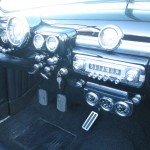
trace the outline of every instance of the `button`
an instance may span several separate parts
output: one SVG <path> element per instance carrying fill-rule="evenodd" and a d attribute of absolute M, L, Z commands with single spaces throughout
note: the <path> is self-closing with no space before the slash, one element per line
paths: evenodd
<path fill-rule="evenodd" d="M 103 81 L 106 81 L 110 78 L 108 76 L 104 76 L 103 79 Z"/>
<path fill-rule="evenodd" d="M 89 73 L 88 76 L 88 77 L 92 77 L 93 75 L 93 73 Z"/>
<path fill-rule="evenodd" d="M 117 78 L 114 83 L 117 84 L 121 83 L 120 82 L 119 78 L 118 80 Z"/>
<path fill-rule="evenodd" d="M 100 80 L 104 77 L 101 75 L 100 75 L 98 76 L 98 80 Z"/>
<path fill-rule="evenodd" d="M 94 79 L 96 79 L 98 76 L 98 74 L 94 73 L 92 77 Z"/>
<path fill-rule="evenodd" d="M 112 77 L 111 77 L 108 79 L 112 82 L 114 82 L 114 78 Z"/>
<path fill-rule="evenodd" d="M 127 73 L 126 78 L 128 82 L 131 82 L 135 81 L 138 75 L 138 71 L 136 70 L 129 70 Z"/>
<path fill-rule="evenodd" d="M 132 98 L 132 102 L 135 104 L 139 104 L 140 103 L 142 98 L 140 94 L 136 94 L 135 97 Z"/>

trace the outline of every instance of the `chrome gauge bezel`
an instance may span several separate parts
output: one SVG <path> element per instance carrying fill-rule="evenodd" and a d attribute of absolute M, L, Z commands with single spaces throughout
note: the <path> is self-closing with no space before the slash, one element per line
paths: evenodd
<path fill-rule="evenodd" d="M 120 28 L 117 26 L 113 25 L 109 25 L 107 26 L 106 26 L 100 30 L 99 34 L 98 35 L 98 41 L 101 47 L 106 50 L 110 51 L 115 49 L 118 48 L 124 35 Z M 117 43 L 112 46 L 108 45 L 104 45 L 102 41 L 102 34 L 105 32 L 103 31 L 110 30 L 108 29 L 114 30 L 118 36 L 118 38 L 117 38 L 115 43 Z"/>
<path fill-rule="evenodd" d="M 46 48 L 47 48 L 49 52 L 53 53 L 56 52 L 57 49 L 59 45 L 59 40 L 55 35 L 51 35 L 47 37 L 46 42 Z M 49 41 L 51 37 L 54 41 L 55 39 L 56 44 L 54 45 L 57 45 L 52 48 L 50 46 L 48 42 L 48 39 Z"/>
<path fill-rule="evenodd" d="M 10 17 L 7 23 L 6 27 L 6 31 L 9 42 L 14 46 L 19 47 L 23 46 L 27 41 L 29 39 L 30 33 L 30 29 L 29 25 L 27 21 L 24 17 L 17 16 L 13 16 L 11 17 Z M 16 25 L 15 23 L 13 27 L 13 19 L 16 19 L 17 21 L 18 24 L 19 22 L 19 27 L 20 25 L 22 32 L 21 30 L 22 34 L 22 36 L 19 40 L 18 39 L 16 43 L 15 38 L 16 35 L 13 35 L 15 34 L 11 32 L 16 32 L 12 30 L 15 30 L 15 25 Z"/>
<path fill-rule="evenodd" d="M 40 34 L 35 34 L 34 38 L 33 39 L 33 43 L 35 48 L 39 50 L 40 49 L 43 47 L 45 41 L 44 37 Z M 37 45 L 36 40 L 37 37 L 41 38 L 40 41 L 41 39 L 41 44 L 39 45 Z"/>

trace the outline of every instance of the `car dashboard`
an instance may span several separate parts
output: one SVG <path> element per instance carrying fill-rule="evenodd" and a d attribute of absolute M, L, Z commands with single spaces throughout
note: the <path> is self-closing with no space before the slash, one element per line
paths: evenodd
<path fill-rule="evenodd" d="M 139 10 L 131 12 L 131 8 L 120 8 L 114 11 L 115 8 L 109 10 L 105 9 L 100 10 L 96 7 L 95 11 L 90 11 L 89 5 L 85 6 L 85 9 L 81 10 L 75 15 L 74 9 L 80 4 L 71 4 L 71 6 L 65 6 L 67 11 L 59 12 L 59 11 L 62 6 L 55 8 L 55 7 L 48 12 L 48 8 L 42 12 L 41 17 L 35 15 L 17 15 L 21 12 L 8 13 L 7 15 L 0 18 L 0 33 L 1 37 L 0 46 L 0 64 L 6 67 L 10 67 L 23 70 L 33 76 L 39 74 L 45 81 L 52 80 L 57 85 L 60 93 L 63 93 L 63 89 L 67 86 L 76 88 L 83 91 L 84 102 L 93 109 L 102 110 L 116 114 L 122 117 L 126 117 L 132 115 L 134 107 L 149 96 L 149 92 L 150 85 L 149 78 L 150 39 L 149 28 L 150 22 L 147 20 L 146 15 L 142 14 L 143 11 L 141 9 L 142 18 L 138 13 Z M 89 116 L 91 126 L 97 116 L 93 112 Z M 88 131 L 91 127 L 86 120 L 82 127 L 82 128 Z M 57 107 L 61 111 L 65 111 L 63 106 Z M 67 9 L 67 8 L 75 8 L 68 13 Z M 56 15 L 53 11 L 57 11 Z"/>

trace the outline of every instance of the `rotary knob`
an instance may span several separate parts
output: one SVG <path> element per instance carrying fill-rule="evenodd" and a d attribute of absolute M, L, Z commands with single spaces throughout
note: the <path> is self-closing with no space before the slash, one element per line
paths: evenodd
<path fill-rule="evenodd" d="M 129 70 L 127 73 L 126 78 L 128 82 L 132 82 L 135 81 L 138 76 L 138 71 L 136 70 Z"/>
<path fill-rule="evenodd" d="M 103 110 L 107 111 L 111 111 L 113 109 L 114 103 L 112 99 L 108 97 L 103 97 L 100 101 L 100 106 L 101 106 Z"/>
<path fill-rule="evenodd" d="M 74 62 L 73 66 L 75 70 L 80 70 L 84 69 L 84 61 L 80 60 L 78 60 Z"/>
<path fill-rule="evenodd" d="M 98 103 L 99 97 L 98 99 L 98 95 L 93 92 L 88 92 L 86 95 L 86 101 L 90 106 L 94 106 Z"/>
<path fill-rule="evenodd" d="M 131 110 L 129 104 L 128 104 L 124 102 L 120 101 L 116 103 L 115 106 L 115 112 L 119 115 L 123 117 L 125 117 L 131 114 Z"/>

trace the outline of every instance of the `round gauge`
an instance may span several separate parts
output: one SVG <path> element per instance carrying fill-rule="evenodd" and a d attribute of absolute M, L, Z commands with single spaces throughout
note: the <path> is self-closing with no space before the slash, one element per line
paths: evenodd
<path fill-rule="evenodd" d="M 7 35 L 5 30 L 4 29 L 1 33 L 1 39 L 3 43 L 7 43 L 8 41 Z"/>
<path fill-rule="evenodd" d="M 20 47 L 24 44 L 25 44 L 25 43 L 29 37 L 29 26 L 25 18 L 17 17 L 12 17 L 8 20 L 7 24 L 6 29 L 7 36 L 10 43 L 15 46 Z"/>
<path fill-rule="evenodd" d="M 44 37 L 40 34 L 36 34 L 33 39 L 33 43 L 36 49 L 41 49 L 44 43 Z"/>
<path fill-rule="evenodd" d="M 123 38 L 123 34 L 119 27 L 111 25 L 112 26 L 107 26 L 102 29 L 99 34 L 98 39 L 101 47 L 107 50 L 112 50 L 118 47 L 120 43 L 122 38 Z"/>
<path fill-rule="evenodd" d="M 53 53 L 57 50 L 59 43 L 59 41 L 57 37 L 52 35 L 50 36 L 46 39 L 46 46 L 49 51 Z"/>

